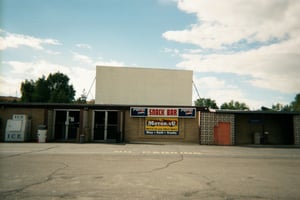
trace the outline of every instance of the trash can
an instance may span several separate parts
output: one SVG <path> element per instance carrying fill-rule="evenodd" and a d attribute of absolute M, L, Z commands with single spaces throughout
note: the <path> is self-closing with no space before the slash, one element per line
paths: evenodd
<path fill-rule="evenodd" d="M 260 132 L 255 132 L 254 135 L 254 144 L 258 144 L 256 145 L 261 144 L 261 136 Z"/>
<path fill-rule="evenodd" d="M 47 133 L 46 126 L 44 125 L 38 125 L 38 129 L 37 133 L 38 139 L 38 143 L 45 143 L 47 138 Z"/>
<path fill-rule="evenodd" d="M 80 143 L 84 143 L 85 139 L 85 135 L 83 134 L 81 134 L 80 137 Z"/>

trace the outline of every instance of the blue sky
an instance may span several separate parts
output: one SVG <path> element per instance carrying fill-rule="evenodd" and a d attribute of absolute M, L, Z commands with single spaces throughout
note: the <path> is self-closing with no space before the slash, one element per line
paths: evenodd
<path fill-rule="evenodd" d="M 198 88 L 201 97 L 215 99 L 219 105 L 232 99 L 244 102 L 254 109 L 278 103 L 287 104 L 291 102 L 296 94 L 300 92 L 300 82 L 298 77 L 300 73 L 300 30 L 299 17 L 300 5 L 299 1 L 281 1 L 277 0 L 251 1 L 240 0 L 227 2 L 191 0 L 187 1 L 183 0 L 68 0 L 64 1 L 58 0 L 0 0 L 1 14 L 0 50 L 1 56 L 0 81 L 0 95 L 20 96 L 20 83 L 27 78 L 35 80 L 43 75 L 59 71 L 68 75 L 77 92 L 77 97 L 82 93 L 83 89 L 89 90 L 95 76 L 95 65 L 129 66 L 180 69 L 194 70 L 194 81 Z M 95 98 L 93 87 L 88 99 Z M 197 98 L 196 92 L 193 98 Z"/>

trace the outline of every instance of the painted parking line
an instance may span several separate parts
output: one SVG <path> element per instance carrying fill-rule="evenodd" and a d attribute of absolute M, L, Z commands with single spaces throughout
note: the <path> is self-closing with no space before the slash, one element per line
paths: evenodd
<path fill-rule="evenodd" d="M 165 155 L 202 155 L 202 153 L 200 152 L 183 152 L 167 151 L 143 151 L 140 153 L 144 154 Z M 117 150 L 113 152 L 116 153 L 120 153 L 129 154 L 134 153 L 133 151 L 121 150 Z"/>
<path fill-rule="evenodd" d="M 203 153 L 199 152 L 180 152 L 180 154 L 187 155 L 200 155 Z"/>
<path fill-rule="evenodd" d="M 116 151 L 113 152 L 116 153 L 134 153 L 131 151 L 126 151 L 122 150 L 124 151 L 120 150 L 116 150 Z"/>

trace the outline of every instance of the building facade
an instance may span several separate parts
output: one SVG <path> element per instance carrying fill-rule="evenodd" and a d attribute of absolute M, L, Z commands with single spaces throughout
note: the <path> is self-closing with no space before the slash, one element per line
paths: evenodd
<path fill-rule="evenodd" d="M 6 103 L 0 102 L 0 141 L 6 141 L 8 132 L 11 142 L 15 138 L 26 138 L 26 141 L 37 141 L 37 131 L 43 127 L 47 128 L 47 141 L 52 142 L 140 142 L 186 142 L 207 145 L 239 145 L 258 144 L 283 145 L 300 144 L 300 113 L 255 111 L 225 111 L 219 110 L 212 112 L 206 108 L 192 106 L 192 86 L 193 72 L 185 70 L 174 70 L 118 67 L 96 66 L 96 104 L 71 104 L 27 103 Z M 16 115 L 23 116 L 30 124 L 30 129 L 25 137 L 21 137 L 20 132 L 23 121 L 11 122 Z M 7 124 L 9 119 L 12 124 Z"/>
<path fill-rule="evenodd" d="M 31 127 L 28 141 L 34 142 L 37 141 L 37 133 L 40 125 L 45 125 L 47 130 L 47 142 L 79 142 L 81 137 L 84 136 L 84 142 L 172 142 L 195 143 L 206 145 L 247 145 L 251 144 L 262 145 L 287 145 L 300 144 L 300 113 L 237 111 L 222 111 L 210 112 L 207 108 L 188 106 L 144 106 L 136 105 L 132 106 L 72 104 L 50 104 L 0 103 L 0 116 L 1 120 L 0 129 L 0 140 L 5 142 L 5 132 L 7 120 L 12 118 L 13 114 L 27 115 L 31 122 Z"/>

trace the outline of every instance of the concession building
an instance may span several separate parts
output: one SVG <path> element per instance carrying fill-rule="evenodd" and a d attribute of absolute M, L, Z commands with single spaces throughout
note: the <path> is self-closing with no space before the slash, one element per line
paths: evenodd
<path fill-rule="evenodd" d="M 37 134 L 38 130 L 45 127 L 47 131 L 47 142 L 179 142 L 184 142 L 211 145 L 241 145 L 256 144 L 285 145 L 300 144 L 300 113 L 294 112 L 248 111 L 239 111 L 223 110 L 211 111 L 207 108 L 192 106 L 192 88 L 193 72 L 185 70 L 174 70 L 119 67 L 96 66 L 96 95 L 95 104 L 64 104 L 42 103 L 0 103 L 0 141 L 7 141 L 8 133 L 11 142 L 18 138 L 24 138 L 24 141 L 37 141 Z M 22 122 L 18 122 L 15 126 L 8 127 L 7 121 L 17 116 L 24 116 L 31 123 L 25 137 L 21 137 L 19 132 Z"/>

